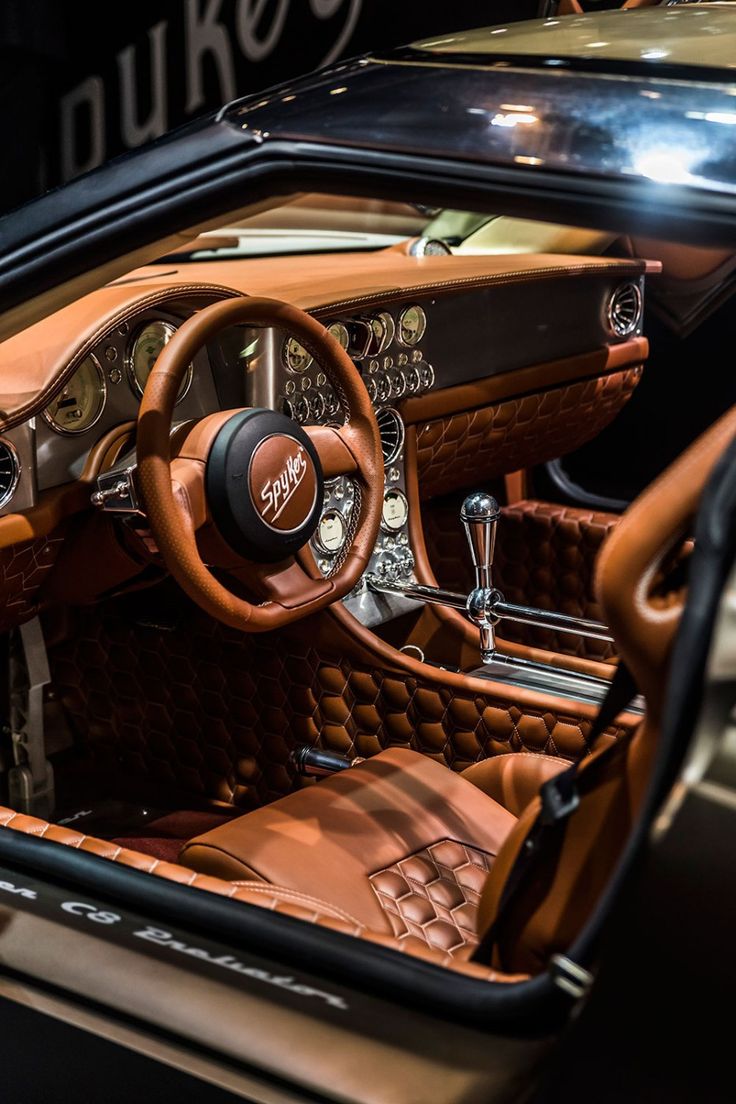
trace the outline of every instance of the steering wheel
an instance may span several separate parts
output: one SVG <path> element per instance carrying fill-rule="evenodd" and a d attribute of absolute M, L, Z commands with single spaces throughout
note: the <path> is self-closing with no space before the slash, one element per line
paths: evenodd
<path fill-rule="evenodd" d="M 356 585 L 367 566 L 378 535 L 383 498 L 383 462 L 378 425 L 365 387 L 350 357 L 320 323 L 302 311 L 277 299 L 241 297 L 210 304 L 182 324 L 160 354 L 146 384 L 137 424 L 138 485 L 151 531 L 167 568 L 185 592 L 210 615 L 232 627 L 250 632 L 269 631 L 307 616 L 344 597 Z M 331 381 L 347 418 L 343 427 L 301 427 L 281 413 L 254 408 L 213 413 L 172 437 L 172 419 L 179 390 L 195 354 L 221 331 L 234 325 L 278 328 L 296 336 Z M 354 503 L 345 543 L 329 575 L 324 578 L 304 546 L 315 532 L 323 504 L 324 478 L 349 475 L 355 483 Z M 234 577 L 243 572 L 264 596 L 263 604 L 253 604 L 237 594 L 215 576 L 200 552 L 214 534 L 208 543 L 225 549 Z"/>

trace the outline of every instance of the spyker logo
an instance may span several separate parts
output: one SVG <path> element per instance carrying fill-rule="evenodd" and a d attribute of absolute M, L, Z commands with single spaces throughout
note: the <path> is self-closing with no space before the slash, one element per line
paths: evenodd
<path fill-rule="evenodd" d="M 289 456 L 280 472 L 272 478 L 267 479 L 259 493 L 259 497 L 262 504 L 260 511 L 264 520 L 271 524 L 275 523 L 286 508 L 309 471 L 305 451 L 303 445 L 298 445 L 296 454 Z"/>

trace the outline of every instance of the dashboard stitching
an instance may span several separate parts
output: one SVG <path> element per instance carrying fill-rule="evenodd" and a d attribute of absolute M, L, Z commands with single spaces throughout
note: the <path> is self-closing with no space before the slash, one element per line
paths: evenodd
<path fill-rule="evenodd" d="M 98 343 L 117 325 L 122 321 L 127 321 L 150 308 L 173 299 L 188 297 L 203 293 L 215 293 L 223 299 L 240 297 L 241 293 L 219 285 L 199 284 L 201 285 L 178 285 L 149 293 L 143 298 L 118 310 L 109 318 L 105 320 L 105 324 L 85 341 L 76 351 L 61 373 L 45 388 L 6 420 L 0 422 L 0 431 L 5 431 L 19 424 L 29 416 L 42 411 L 53 396 L 72 376 L 75 370 Z"/>
<path fill-rule="evenodd" d="M 426 292 L 492 286 L 527 282 L 528 279 L 551 278 L 562 276 L 575 276 L 620 273 L 622 278 L 626 275 L 644 275 L 644 263 L 639 266 L 622 265 L 620 262 L 612 265 L 581 265 L 564 268 L 550 268 L 528 269 L 521 273 L 508 273 L 479 277 L 468 277 L 460 279 L 431 282 L 419 285 L 414 285 L 408 289 L 401 288 L 385 289 L 367 295 L 335 301 L 325 305 L 311 308 L 308 312 L 318 317 L 333 311 L 373 303 L 393 302 L 411 298 L 416 294 Z"/>

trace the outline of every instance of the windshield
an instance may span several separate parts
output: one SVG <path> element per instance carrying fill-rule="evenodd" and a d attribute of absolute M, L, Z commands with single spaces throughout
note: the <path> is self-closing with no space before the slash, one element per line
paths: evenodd
<path fill-rule="evenodd" d="M 162 262 L 190 262 L 298 254 L 367 251 L 389 248 L 412 238 L 429 237 L 439 239 L 449 246 L 457 246 L 490 219 L 490 215 L 430 208 L 415 204 L 312 193 L 289 198 L 282 204 L 242 219 L 229 221 L 222 226 L 202 233 L 186 247 L 162 258 Z"/>
<path fill-rule="evenodd" d="M 160 258 L 157 264 L 182 264 L 325 253 L 380 251 L 390 247 L 423 255 L 427 253 L 501 254 L 545 252 L 591 254 L 603 252 L 611 242 L 611 235 L 531 220 L 408 203 L 314 193 L 296 195 L 247 217 L 230 218 L 220 226 L 201 233 L 187 245 Z"/>

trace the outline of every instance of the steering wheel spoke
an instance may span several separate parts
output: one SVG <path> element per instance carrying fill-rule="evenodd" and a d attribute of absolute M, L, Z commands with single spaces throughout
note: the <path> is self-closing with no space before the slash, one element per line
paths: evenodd
<path fill-rule="evenodd" d="M 329 479 L 342 475 L 354 475 L 360 468 L 354 451 L 359 447 L 358 434 L 352 425 L 348 424 L 342 427 L 324 426 L 306 426 L 304 429 L 315 448 L 319 457 L 324 478 Z"/>
<path fill-rule="evenodd" d="M 357 370 L 341 346 L 320 323 L 298 309 L 277 300 L 246 297 L 224 300 L 203 309 L 182 325 L 163 349 L 148 379 L 139 414 L 137 438 L 139 484 L 151 531 L 166 565 L 183 589 L 209 614 L 234 627 L 253 632 L 271 630 L 317 611 L 348 593 L 364 572 L 377 537 L 382 506 L 383 466 L 379 430 L 370 400 Z M 246 409 L 217 412 L 171 433 L 171 422 L 182 379 L 199 350 L 224 329 L 235 325 L 276 328 L 294 333 L 323 368 L 343 396 L 348 420 L 344 427 L 302 427 L 272 410 Z M 336 572 L 327 580 L 303 555 L 301 564 L 294 559 L 312 537 L 322 510 L 324 478 L 348 475 L 360 483 L 362 492 L 357 498 L 360 516 Z M 258 606 L 233 591 L 207 566 L 216 564 L 265 598 Z"/>

